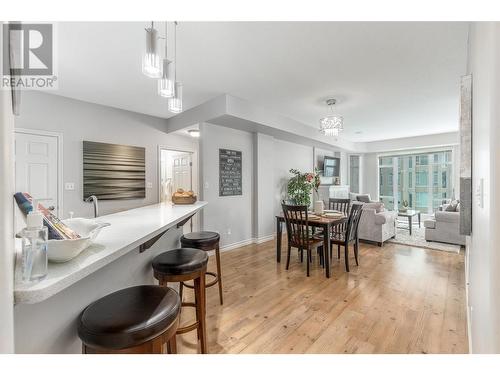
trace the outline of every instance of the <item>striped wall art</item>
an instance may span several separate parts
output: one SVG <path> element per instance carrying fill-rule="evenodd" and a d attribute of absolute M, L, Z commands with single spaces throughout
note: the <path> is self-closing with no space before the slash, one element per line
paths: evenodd
<path fill-rule="evenodd" d="M 83 200 L 92 195 L 102 200 L 132 199 L 141 198 L 145 198 L 145 148 L 141 147 L 130 146 L 93 142 L 83 141 L 83 189 L 84 193 Z"/>

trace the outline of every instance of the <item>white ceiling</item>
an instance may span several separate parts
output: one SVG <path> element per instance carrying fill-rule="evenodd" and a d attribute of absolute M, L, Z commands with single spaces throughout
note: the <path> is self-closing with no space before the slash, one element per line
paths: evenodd
<path fill-rule="evenodd" d="M 188 109 L 223 93 L 231 94 L 311 126 L 311 131 L 316 131 L 319 118 L 328 113 L 324 100 L 330 96 L 338 99 L 336 110 L 345 117 L 345 139 L 360 142 L 446 132 L 458 130 L 458 102 L 459 79 L 465 72 L 468 23 L 436 22 L 432 23 L 308 22 L 246 22 L 242 23 L 204 22 L 182 22 L 178 28 L 178 79 L 184 83 L 184 108 Z M 156 95 L 156 81 L 141 75 L 141 59 L 147 22 L 107 23 L 58 23 L 58 41 L 59 95 L 166 118 L 171 116 L 166 107 L 166 101 Z"/>

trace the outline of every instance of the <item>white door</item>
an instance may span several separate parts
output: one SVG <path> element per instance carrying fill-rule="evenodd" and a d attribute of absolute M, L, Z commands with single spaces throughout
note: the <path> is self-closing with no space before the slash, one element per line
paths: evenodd
<path fill-rule="evenodd" d="M 177 155 L 173 157 L 173 186 L 175 192 L 179 187 L 187 191 L 192 189 L 191 172 L 191 155 L 186 153 L 186 154 Z"/>
<path fill-rule="evenodd" d="M 41 203 L 48 208 L 53 208 L 54 215 L 59 216 L 58 197 L 59 192 L 58 185 L 59 178 L 58 173 L 58 138 L 55 136 L 34 134 L 16 131 L 15 138 L 15 188 L 16 192 L 27 192 L 34 198 L 45 198 L 49 199 Z"/>

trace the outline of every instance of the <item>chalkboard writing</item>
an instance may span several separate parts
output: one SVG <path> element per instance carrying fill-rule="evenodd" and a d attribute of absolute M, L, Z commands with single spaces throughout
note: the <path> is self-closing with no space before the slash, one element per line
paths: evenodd
<path fill-rule="evenodd" d="M 242 195 L 242 151 L 237 151 L 225 149 L 219 149 L 219 196 L 227 196 Z"/>

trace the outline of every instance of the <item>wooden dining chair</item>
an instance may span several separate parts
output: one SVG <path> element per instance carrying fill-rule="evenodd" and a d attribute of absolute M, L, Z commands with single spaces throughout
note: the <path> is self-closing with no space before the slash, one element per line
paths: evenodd
<path fill-rule="evenodd" d="M 305 250 L 307 253 L 306 259 L 307 269 L 307 275 L 309 278 L 310 272 L 310 262 L 312 258 L 312 249 L 319 246 L 323 243 L 322 239 L 314 236 L 308 222 L 308 213 L 307 206 L 303 205 L 290 205 L 282 203 L 283 212 L 286 225 L 288 241 L 287 252 L 286 271 L 289 267 L 292 246 L 296 248 L 301 252 Z"/>
<path fill-rule="evenodd" d="M 359 204 L 353 204 L 351 207 L 345 231 L 343 232 L 332 232 L 330 239 L 332 245 L 336 243 L 340 249 L 340 246 L 344 246 L 345 250 L 345 263 L 346 271 L 349 272 L 349 266 L 348 253 L 349 243 L 354 242 L 354 250 L 356 265 L 359 265 L 358 254 L 359 247 L 358 230 L 359 223 L 362 212 L 363 205 Z M 332 253 L 330 253 L 330 257 L 332 257 Z"/>
<path fill-rule="evenodd" d="M 343 213 L 347 217 L 349 216 L 349 212 L 351 204 L 350 199 L 336 198 L 329 198 L 329 209 L 339 211 Z M 335 233 L 344 233 L 347 229 L 347 221 L 346 221 L 333 227 L 332 230 Z M 337 250 L 338 257 L 340 260 L 340 246 L 339 244 Z"/>

